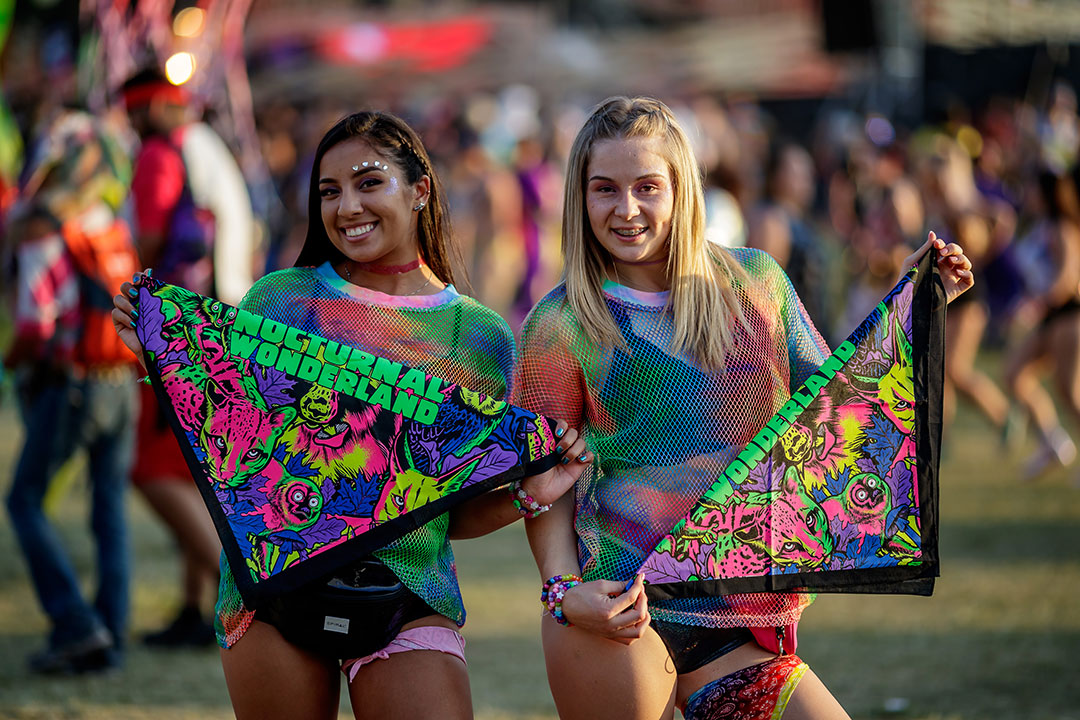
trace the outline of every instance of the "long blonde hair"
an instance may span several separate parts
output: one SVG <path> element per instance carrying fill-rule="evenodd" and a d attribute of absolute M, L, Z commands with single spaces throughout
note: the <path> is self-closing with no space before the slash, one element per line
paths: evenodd
<path fill-rule="evenodd" d="M 626 344 L 604 300 L 602 289 L 610 256 L 593 234 L 584 200 L 588 163 L 593 146 L 600 140 L 641 137 L 661 137 L 673 184 L 674 198 L 666 270 L 671 283 L 667 310 L 673 314 L 674 328 L 671 350 L 688 353 L 705 369 L 720 369 L 732 344 L 736 325 L 748 325 L 735 291 L 734 281 L 748 282 L 748 274 L 726 251 L 705 241 L 705 206 L 699 167 L 688 139 L 668 107 L 656 99 L 641 97 L 630 98 L 618 96 L 603 101 L 593 111 L 575 139 L 569 159 L 563 211 L 562 246 L 565 262 L 565 282 L 568 301 L 587 338 L 595 343 L 626 349 Z"/>

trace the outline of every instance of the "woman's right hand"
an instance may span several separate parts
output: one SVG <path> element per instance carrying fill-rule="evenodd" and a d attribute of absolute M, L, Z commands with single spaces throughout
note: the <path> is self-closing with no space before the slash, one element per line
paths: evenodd
<path fill-rule="evenodd" d="M 138 292 L 130 282 L 124 282 L 120 289 L 120 293 L 113 298 L 114 308 L 111 314 L 114 329 L 126 346 L 130 349 L 144 369 L 143 348 L 135 330 L 135 319 L 138 315 L 132 302 L 138 296 Z M 142 273 L 137 273 L 133 278 L 133 282 L 137 282 L 141 277 Z"/>
<path fill-rule="evenodd" d="M 628 646 L 643 636 L 650 620 L 644 588 L 643 575 L 639 574 L 627 590 L 624 583 L 605 580 L 588 581 L 574 586 L 566 592 L 562 602 L 562 614 L 572 625 Z"/>

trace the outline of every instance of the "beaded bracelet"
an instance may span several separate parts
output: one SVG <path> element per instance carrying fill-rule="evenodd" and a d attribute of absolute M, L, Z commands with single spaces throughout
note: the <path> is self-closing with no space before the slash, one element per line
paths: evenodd
<path fill-rule="evenodd" d="M 550 510 L 551 505 L 541 505 L 523 489 L 521 480 L 517 480 L 509 486 L 509 491 L 514 506 L 520 514 L 526 519 L 532 519 Z"/>
<path fill-rule="evenodd" d="M 562 602 L 566 592 L 571 588 L 583 582 L 582 577 L 572 574 L 560 574 L 549 579 L 543 584 L 541 595 L 541 601 L 558 624 L 566 626 L 573 625 L 565 617 L 562 610 Z"/>

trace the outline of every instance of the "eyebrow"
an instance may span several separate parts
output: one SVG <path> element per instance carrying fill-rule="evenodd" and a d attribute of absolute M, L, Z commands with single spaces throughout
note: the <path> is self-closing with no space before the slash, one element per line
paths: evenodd
<path fill-rule="evenodd" d="M 370 166 L 368 167 L 362 167 L 351 176 L 354 178 L 373 171 L 380 171 L 383 169 L 376 167 Z M 334 178 L 327 177 L 319 179 L 318 184 L 332 183 L 337 182 Z"/>
<path fill-rule="evenodd" d="M 637 182 L 644 179 L 650 179 L 655 178 L 666 179 L 666 177 L 663 173 L 657 172 L 655 173 L 650 173 L 637 177 L 633 182 Z M 605 176 L 599 175 L 595 175 L 588 178 L 588 182 L 595 180 L 614 182 L 614 180 Z"/>

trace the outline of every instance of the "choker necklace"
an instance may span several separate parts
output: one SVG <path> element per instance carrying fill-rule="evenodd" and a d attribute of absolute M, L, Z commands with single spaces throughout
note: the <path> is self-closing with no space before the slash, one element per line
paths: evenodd
<path fill-rule="evenodd" d="M 416 269 L 422 265 L 423 261 L 419 258 L 411 262 L 400 265 L 382 265 L 375 263 L 368 263 L 358 262 L 354 265 L 360 270 L 381 275 L 392 275 L 403 274 Z M 351 271 L 347 262 L 345 269 L 349 279 L 351 280 Z"/>
<path fill-rule="evenodd" d="M 355 263 L 358 269 L 382 275 L 390 275 L 403 274 L 416 269 L 424 263 L 418 257 L 415 261 L 401 265 L 380 265 L 372 263 Z M 343 267 L 345 271 L 347 280 L 351 282 L 351 275 L 350 262 L 347 262 Z"/>

